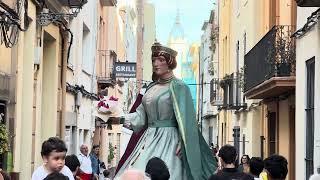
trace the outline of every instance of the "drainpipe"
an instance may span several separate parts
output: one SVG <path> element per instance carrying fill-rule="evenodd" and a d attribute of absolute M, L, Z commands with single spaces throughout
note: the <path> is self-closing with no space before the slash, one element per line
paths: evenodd
<path fill-rule="evenodd" d="M 277 103 L 276 101 L 277 105 L 277 108 L 276 117 L 277 115 L 276 120 L 276 153 L 279 153 L 279 117 L 280 117 L 279 115 L 280 111 L 279 113 L 280 108 L 279 105 L 279 101 L 280 101 L 278 97 L 277 99 Z"/>
<path fill-rule="evenodd" d="M 67 52 L 66 54 L 65 51 L 67 48 L 67 46 L 69 38 L 64 34 L 66 30 L 61 27 L 59 27 L 60 29 L 60 33 L 62 41 L 61 56 L 61 83 L 61 104 L 60 117 L 59 128 L 59 132 L 57 132 L 59 137 L 64 140 L 65 134 L 65 123 L 66 97 L 66 78 L 67 66 L 67 62 L 65 61 L 67 56 Z"/>
<path fill-rule="evenodd" d="M 198 123 L 202 122 L 201 121 L 201 116 L 200 109 L 201 111 L 200 107 L 201 108 L 200 102 L 201 104 L 200 100 L 201 96 L 200 89 L 201 91 L 201 86 L 199 86 L 198 91 L 198 118 L 197 116 L 198 120 Z M 199 75 L 198 79 L 199 77 L 199 84 L 201 80 L 201 59 L 200 55 L 201 51 L 200 53 L 201 49 L 201 45 L 199 48 L 198 54 L 199 62 L 199 72 L 198 77 Z"/>
<path fill-rule="evenodd" d="M 204 133 L 202 132 L 203 126 L 203 95 L 204 91 L 203 91 L 204 75 L 202 71 L 201 76 L 201 115 L 200 116 L 201 120 L 200 118 L 201 122 L 201 133 Z"/>

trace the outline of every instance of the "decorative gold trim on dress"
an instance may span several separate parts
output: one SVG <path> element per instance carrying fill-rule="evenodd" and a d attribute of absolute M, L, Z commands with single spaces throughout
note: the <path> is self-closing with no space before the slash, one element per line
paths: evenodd
<path fill-rule="evenodd" d="M 184 142 L 185 144 L 186 142 L 185 137 L 185 133 L 184 129 L 180 126 L 179 125 L 182 125 L 183 124 L 181 120 L 182 119 L 181 116 L 181 112 L 179 110 L 179 105 L 178 107 L 176 96 L 173 90 L 172 89 L 173 84 L 170 84 L 170 88 L 172 95 L 174 102 L 173 100 L 173 105 L 174 105 L 177 112 L 177 116 L 176 118 L 178 123 L 178 126 L 180 127 L 178 127 L 181 131 L 181 135 Z"/>

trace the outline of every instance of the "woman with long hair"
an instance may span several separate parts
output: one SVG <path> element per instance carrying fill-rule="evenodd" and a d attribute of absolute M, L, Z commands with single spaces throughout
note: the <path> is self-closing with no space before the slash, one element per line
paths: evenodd
<path fill-rule="evenodd" d="M 249 155 L 244 154 L 241 158 L 239 167 L 238 168 L 240 172 L 249 173 L 250 173 L 250 159 Z"/>

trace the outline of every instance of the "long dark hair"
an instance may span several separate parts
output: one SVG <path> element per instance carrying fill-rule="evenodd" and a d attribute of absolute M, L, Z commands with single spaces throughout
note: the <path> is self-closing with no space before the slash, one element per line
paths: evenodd
<path fill-rule="evenodd" d="M 154 82 L 158 81 L 159 77 L 156 75 L 157 74 L 153 72 L 152 75 L 152 81 Z"/>
<path fill-rule="evenodd" d="M 247 164 L 249 164 L 250 160 L 250 159 L 249 155 L 244 154 L 241 158 L 240 161 L 240 165 L 244 165 L 243 164 L 242 160 L 244 156 L 245 157 L 247 158 Z"/>

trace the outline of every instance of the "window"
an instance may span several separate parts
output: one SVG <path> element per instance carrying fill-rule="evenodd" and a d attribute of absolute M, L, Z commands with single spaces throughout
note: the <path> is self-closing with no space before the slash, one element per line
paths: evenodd
<path fill-rule="evenodd" d="M 70 126 L 66 126 L 65 129 L 65 136 L 64 140 L 66 145 L 68 149 L 69 150 L 70 150 L 71 144 L 71 138 L 72 138 L 71 134 L 71 130 Z"/>
<path fill-rule="evenodd" d="M 85 128 L 84 133 L 84 143 L 86 144 L 90 144 L 90 137 L 89 130 L 86 130 Z"/>
<path fill-rule="evenodd" d="M 314 161 L 313 163 L 314 155 L 314 111 L 315 81 L 315 59 L 313 58 L 306 62 L 307 77 L 306 92 L 307 101 L 306 102 L 306 110 L 305 108 L 306 114 L 306 153 L 305 157 L 306 165 L 306 179 L 310 179 L 308 178 L 313 174 L 314 166 Z"/>
<path fill-rule="evenodd" d="M 116 152 L 117 150 L 116 155 L 116 162 L 118 163 L 120 160 L 120 142 L 121 134 L 119 133 L 117 133 L 117 147 Z"/>
<path fill-rule="evenodd" d="M 77 128 L 76 126 L 72 126 L 72 130 L 71 134 L 72 138 L 70 145 L 71 146 L 70 153 L 68 149 L 68 151 L 70 154 L 76 154 L 76 153 L 78 149 L 76 144 L 77 134 Z"/>
<path fill-rule="evenodd" d="M 86 72 L 90 74 L 91 74 L 92 70 L 92 61 L 90 53 L 91 45 L 91 36 L 89 28 L 84 24 L 83 25 L 83 31 L 82 48 L 82 69 Z"/>
<path fill-rule="evenodd" d="M 213 143 L 213 127 L 211 126 L 209 126 L 209 144 L 212 143 Z"/>
<path fill-rule="evenodd" d="M 80 145 L 84 144 L 84 139 L 83 136 L 84 138 L 83 134 L 83 130 L 81 129 L 79 129 L 79 143 Z"/>

